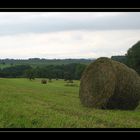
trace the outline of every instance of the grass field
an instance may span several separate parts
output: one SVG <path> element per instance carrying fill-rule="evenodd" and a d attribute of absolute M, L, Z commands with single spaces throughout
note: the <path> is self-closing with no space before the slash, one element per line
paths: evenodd
<path fill-rule="evenodd" d="M 21 78 L 13 79 L 6 79 L 0 78 L 0 127 L 3 128 L 82 128 L 113 128 L 113 127 L 117 128 L 121 127 L 126 128 L 131 128 L 140 127 L 140 113 L 139 109 L 132 111 L 108 110 L 99 110 L 91 108 L 87 108 L 82 106 L 79 99 L 79 81 L 74 81 L 75 86 L 66 86 L 63 80 L 54 81 L 45 85 L 40 83 L 40 78 L 33 81 L 29 81 L 28 79 L 19 79 Z"/>

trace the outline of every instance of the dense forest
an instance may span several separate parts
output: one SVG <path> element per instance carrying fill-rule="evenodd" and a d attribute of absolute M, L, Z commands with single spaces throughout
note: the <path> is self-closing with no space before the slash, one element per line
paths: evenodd
<path fill-rule="evenodd" d="M 46 78 L 53 79 L 51 78 L 60 79 L 68 79 L 70 80 L 75 79 L 79 80 L 83 72 L 87 65 L 93 61 L 95 60 L 93 59 L 45 59 L 35 58 L 32 58 L 28 59 L 0 59 L 0 77 L 5 78 L 25 77 L 26 77 L 30 79 L 37 78 Z"/>
<path fill-rule="evenodd" d="M 70 63 L 72 64 L 60 65 L 52 65 L 32 67 L 31 65 L 17 65 L 0 69 L 0 77 L 7 78 L 22 77 L 26 77 L 30 79 L 39 78 L 46 78 L 53 79 L 51 78 L 59 79 L 63 79 L 70 80 L 77 79 L 77 80 L 81 78 L 82 73 L 86 67 L 86 65 L 85 64 L 75 63 Z"/>
<path fill-rule="evenodd" d="M 112 56 L 111 59 L 117 61 L 121 62 L 122 63 L 126 64 L 126 56 L 124 55 L 119 55 L 117 56 Z"/>

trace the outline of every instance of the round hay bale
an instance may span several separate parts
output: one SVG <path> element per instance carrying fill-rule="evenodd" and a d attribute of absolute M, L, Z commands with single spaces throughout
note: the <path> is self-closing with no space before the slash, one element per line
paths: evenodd
<path fill-rule="evenodd" d="M 112 59 L 102 57 L 98 59 L 92 63 L 87 67 L 83 73 L 81 80 L 79 93 L 80 99 L 82 104 L 88 107 L 93 107 L 103 109 L 117 109 L 132 110 L 136 108 L 139 102 L 140 98 L 140 79 L 138 75 L 134 70 L 119 62 L 111 60 Z"/>
<path fill-rule="evenodd" d="M 47 84 L 47 80 L 43 79 L 41 81 L 42 84 Z"/>
<path fill-rule="evenodd" d="M 68 83 L 74 83 L 73 80 L 68 80 L 67 84 Z"/>

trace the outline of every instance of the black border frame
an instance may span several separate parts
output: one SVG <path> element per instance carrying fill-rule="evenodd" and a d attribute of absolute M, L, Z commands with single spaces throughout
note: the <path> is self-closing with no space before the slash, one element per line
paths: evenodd
<path fill-rule="evenodd" d="M 15 4 L 12 0 L 13 4 L 9 3 L 5 5 L 0 5 L 0 12 L 140 12 L 140 6 L 136 3 L 133 0 L 133 3 L 129 1 L 126 1 L 127 3 L 120 5 L 116 4 L 116 2 L 112 1 L 114 3 L 111 6 L 112 2 L 109 6 L 107 1 L 103 1 L 106 3 L 102 3 L 99 1 L 95 4 L 94 2 L 94 6 L 91 6 L 89 2 L 88 5 L 90 7 L 85 7 L 88 6 L 84 3 L 79 4 L 74 6 L 72 1 L 66 5 L 61 6 L 60 7 L 61 3 L 60 1 L 54 5 L 54 2 L 47 4 L 46 8 L 43 4 L 40 8 L 40 4 L 37 3 L 26 6 L 26 2 L 19 4 L 21 5 Z M 113 132 L 128 132 L 140 132 L 140 128 L 0 128 L 0 133 L 3 132 L 60 132 L 83 132 L 97 132 L 95 133 L 102 132 L 106 132 L 104 133 Z"/>

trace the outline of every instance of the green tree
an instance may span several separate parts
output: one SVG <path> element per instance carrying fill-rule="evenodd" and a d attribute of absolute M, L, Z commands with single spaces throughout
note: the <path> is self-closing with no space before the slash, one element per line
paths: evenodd
<path fill-rule="evenodd" d="M 127 65 L 132 68 L 135 69 L 140 75 L 140 41 L 139 41 L 131 47 L 127 52 L 126 56 L 127 60 Z"/>
<path fill-rule="evenodd" d="M 5 62 L 2 62 L 3 65 L 5 65 Z"/>
<path fill-rule="evenodd" d="M 70 72 L 64 72 L 64 80 L 67 81 L 67 79 L 70 83 L 71 82 L 73 81 L 72 74 Z"/>
<path fill-rule="evenodd" d="M 0 71 L 2 71 L 4 77 L 25 77 L 25 71 L 32 68 L 30 67 L 32 66 L 26 65 L 14 65 L 16 66 L 12 66 L 4 68 Z"/>
<path fill-rule="evenodd" d="M 82 74 L 86 67 L 86 65 L 84 64 L 77 64 L 75 72 L 75 79 L 77 79 L 77 80 L 81 78 Z"/>
<path fill-rule="evenodd" d="M 33 69 L 29 69 L 28 71 L 27 69 L 25 73 L 27 78 L 31 80 L 34 80 L 35 79 L 34 70 Z"/>
<path fill-rule="evenodd" d="M 117 55 L 119 56 L 112 56 L 111 59 L 122 63 L 126 64 L 126 56 L 124 55 L 119 55 L 121 56 Z"/>

